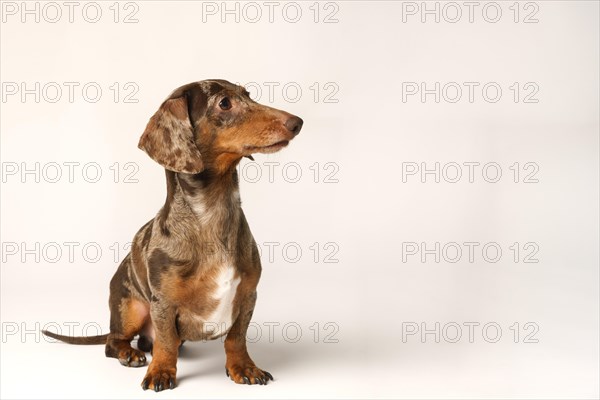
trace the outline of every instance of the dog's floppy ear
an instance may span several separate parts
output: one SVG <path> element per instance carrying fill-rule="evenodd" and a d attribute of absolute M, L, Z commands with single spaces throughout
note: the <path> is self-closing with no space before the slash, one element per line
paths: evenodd
<path fill-rule="evenodd" d="M 167 99 L 149 121 L 137 147 L 143 150 L 154 160 L 167 169 L 176 172 L 195 174 L 203 171 L 203 162 L 200 152 L 195 143 L 193 129 L 188 112 L 188 97 L 184 94 L 179 97 Z"/>

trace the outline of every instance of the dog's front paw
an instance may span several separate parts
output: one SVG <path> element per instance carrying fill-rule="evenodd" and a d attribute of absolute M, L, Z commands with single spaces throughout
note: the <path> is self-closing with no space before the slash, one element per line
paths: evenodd
<path fill-rule="evenodd" d="M 174 389 L 176 386 L 176 368 L 171 368 L 157 367 L 153 368 L 151 364 L 147 373 L 143 380 L 141 385 L 144 390 L 151 389 L 157 392 L 168 389 Z"/>
<path fill-rule="evenodd" d="M 255 366 L 252 362 L 250 362 L 243 364 L 234 364 L 226 366 L 225 370 L 226 374 L 230 379 L 239 384 L 253 384 L 266 385 L 269 380 L 274 380 L 273 376 L 269 372 L 262 370 Z"/>

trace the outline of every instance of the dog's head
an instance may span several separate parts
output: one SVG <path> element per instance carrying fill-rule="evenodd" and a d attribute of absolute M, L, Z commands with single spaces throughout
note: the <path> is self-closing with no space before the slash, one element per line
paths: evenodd
<path fill-rule="evenodd" d="M 303 123 L 302 119 L 286 112 L 259 104 L 252 100 L 244 88 L 223 80 L 207 80 L 186 85 L 175 90 L 152 117 L 140 139 L 138 147 L 145 151 L 149 156 L 168 170 L 196 175 L 208 167 L 220 171 L 225 170 L 245 156 L 249 156 L 254 153 L 270 153 L 275 152 L 286 146 L 300 131 Z"/>

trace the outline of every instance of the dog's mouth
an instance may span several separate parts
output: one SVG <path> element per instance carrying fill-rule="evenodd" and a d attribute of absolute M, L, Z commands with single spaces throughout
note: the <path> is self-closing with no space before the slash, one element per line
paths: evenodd
<path fill-rule="evenodd" d="M 289 140 L 283 140 L 273 144 L 265 146 L 246 146 L 246 150 L 251 153 L 257 153 L 255 152 L 266 153 L 272 153 L 277 151 L 285 147 L 289 144 Z"/>

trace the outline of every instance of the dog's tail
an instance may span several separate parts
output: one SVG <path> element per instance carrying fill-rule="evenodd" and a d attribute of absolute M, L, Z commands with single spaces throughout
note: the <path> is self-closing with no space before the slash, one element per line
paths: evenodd
<path fill-rule="evenodd" d="M 108 334 L 95 336 L 70 336 L 60 335 L 46 330 L 42 330 L 42 333 L 47 336 L 61 341 L 69 344 L 84 345 L 93 345 L 106 344 L 108 336 Z"/>

